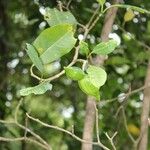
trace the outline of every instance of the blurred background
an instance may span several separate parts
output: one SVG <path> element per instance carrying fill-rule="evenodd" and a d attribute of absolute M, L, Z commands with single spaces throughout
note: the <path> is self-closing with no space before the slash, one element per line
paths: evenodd
<path fill-rule="evenodd" d="M 44 7 L 57 7 L 57 1 L 53 0 L 12 0 L 0 0 L 0 119 L 8 120 L 14 116 L 14 112 L 19 101 L 21 99 L 18 92 L 22 88 L 38 84 L 37 80 L 31 77 L 29 69 L 32 64 L 25 51 L 25 43 L 31 43 L 43 29 L 47 28 L 48 26 L 43 17 L 42 14 Z M 112 36 L 117 37 L 121 43 L 118 49 L 110 55 L 104 66 L 108 74 L 108 78 L 106 83 L 101 90 L 101 98 L 103 101 L 122 95 L 130 90 L 133 90 L 139 88 L 144 85 L 145 78 L 148 64 L 148 60 L 150 57 L 150 17 L 144 14 L 140 14 L 135 11 L 134 16 L 130 21 L 125 22 L 124 17 L 126 10 L 124 9 L 119 9 L 117 17 L 113 26 Z M 70 130 L 73 124 L 76 135 L 82 136 L 84 118 L 85 114 L 86 95 L 79 90 L 77 83 L 63 76 L 52 83 L 54 85 L 52 91 L 40 96 L 31 95 L 24 98 L 20 109 L 18 118 L 20 123 L 25 124 L 25 112 L 29 112 L 33 116 L 51 124 Z M 107 132 L 111 135 L 118 130 L 118 134 L 115 139 L 115 143 L 118 150 L 131 150 L 132 144 L 125 129 L 121 113 L 116 118 L 115 115 L 117 110 L 124 99 L 118 99 L 105 105 L 99 105 L 100 112 L 99 115 L 100 122 L 99 126 L 102 142 L 106 145 L 110 145 L 104 133 Z M 76 150 L 80 149 L 81 144 L 69 136 L 53 129 L 47 129 L 29 120 L 28 126 L 51 144 L 54 150 Z M 136 138 L 139 136 L 140 128 L 140 122 L 141 106 L 143 98 L 143 92 L 141 91 L 129 97 L 125 105 L 129 132 Z M 70 10 L 81 25 L 87 23 L 94 10 L 99 6 L 95 0 L 72 0 L 70 6 Z M 35 149 L 40 150 L 41 148 L 35 145 L 23 142 L 14 142 L 8 143 L 4 142 L 0 142 L 0 150 L 31 150 Z M 0 137 L 22 137 L 25 132 L 12 125 L 8 125 L 0 124 Z M 101 41 L 100 36 L 101 30 L 103 23 L 103 16 L 88 36 L 87 41 L 90 44 L 91 48 Z M 58 71 L 62 67 L 69 63 L 73 54 L 69 54 L 61 59 L 61 66 L 59 62 L 49 67 L 49 74 L 53 74 L 53 67 Z M 150 4 L 149 0 L 135 0 L 129 1 L 125 0 L 125 3 L 141 7 L 150 10 Z M 82 32 L 79 27 L 75 36 L 78 37 Z M 61 2 L 67 6 L 68 0 L 62 0 Z M 94 150 L 101 149 L 94 146 Z M 110 4 L 107 0 L 106 7 Z M 150 150 L 150 141 L 149 143 L 149 150 Z"/>

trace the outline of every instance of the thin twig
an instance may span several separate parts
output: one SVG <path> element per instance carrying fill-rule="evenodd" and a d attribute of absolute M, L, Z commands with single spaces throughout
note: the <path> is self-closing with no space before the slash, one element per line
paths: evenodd
<path fill-rule="evenodd" d="M 88 25 L 86 25 L 88 29 L 91 25 L 93 21 L 97 14 L 99 14 L 99 12 L 100 6 L 98 6 L 96 10 L 94 12 L 87 24 Z"/>
<path fill-rule="evenodd" d="M 100 142 L 99 131 L 99 123 L 98 119 L 99 121 L 98 116 L 98 110 L 96 106 L 96 105 L 95 103 L 95 108 L 96 114 L 95 112 L 96 117 L 95 121 L 96 119 L 96 132 L 98 144 Z"/>
<path fill-rule="evenodd" d="M 150 86 L 150 85 L 145 85 L 147 86 L 143 86 L 141 87 L 136 89 L 124 94 L 123 96 L 120 96 L 120 98 L 128 97 L 141 91 L 145 89 L 145 88 L 149 88 Z M 118 96 L 116 97 L 111 99 L 101 100 L 99 103 L 100 106 L 103 106 L 109 103 L 116 101 L 118 101 Z"/>
<path fill-rule="evenodd" d="M 136 141 L 132 135 L 130 133 L 128 129 L 127 121 L 125 111 L 123 106 L 121 106 L 122 113 L 123 117 L 124 125 L 128 135 L 132 142 L 135 143 Z"/>
<path fill-rule="evenodd" d="M 73 0 L 69 0 L 67 4 L 66 9 L 69 10 L 69 7 L 72 1 Z"/>
<path fill-rule="evenodd" d="M 116 147 L 113 141 L 114 138 L 117 134 L 117 132 L 114 133 L 112 137 L 109 136 L 107 132 L 105 134 L 108 139 L 110 142 L 113 149 L 114 150 L 116 150 Z"/>
<path fill-rule="evenodd" d="M 16 108 L 15 113 L 14 120 L 9 121 L 1 120 L 0 119 L 0 123 L 7 124 L 13 124 L 22 129 L 26 132 L 30 133 L 33 137 L 35 137 L 38 141 L 35 142 L 38 143 L 39 146 L 40 144 L 45 146 L 46 148 L 46 150 L 50 150 L 51 148 L 49 144 L 37 134 L 32 131 L 28 128 L 22 125 L 18 122 L 18 115 L 17 117 L 18 113 L 18 112 L 22 102 L 22 100 L 20 101 L 19 102 Z M 24 137 L 25 139 L 28 137 Z"/>
<path fill-rule="evenodd" d="M 49 82 L 58 78 L 64 74 L 65 74 L 65 70 L 63 70 L 57 74 L 51 77 L 47 78 L 44 79 L 39 77 L 33 73 L 33 69 L 34 65 L 32 65 L 30 69 L 30 72 L 31 76 L 41 81 L 46 82 L 44 81 L 49 81 Z M 80 46 L 78 45 L 75 49 L 75 53 L 73 58 L 70 64 L 65 67 L 70 67 L 74 65 L 76 63 L 78 56 Z"/>
<path fill-rule="evenodd" d="M 48 150 L 46 146 L 45 145 L 40 143 L 33 139 L 25 137 L 11 138 L 7 138 L 9 137 L 5 138 L 7 137 L 0 137 L 0 141 L 7 142 L 12 142 L 19 141 L 23 141 L 31 143 L 36 143 L 34 144 L 38 145 L 42 148 L 46 150 Z"/>
<path fill-rule="evenodd" d="M 43 122 L 37 118 L 35 118 L 26 113 L 27 117 L 32 120 L 44 126 L 45 127 L 57 130 L 65 133 L 71 136 L 78 141 L 83 142 L 81 143 L 86 143 L 96 145 L 101 147 L 105 150 L 111 150 L 105 146 L 100 142 L 92 142 L 84 140 L 80 138 L 73 133 L 69 131 L 64 129 L 57 126 L 50 125 L 46 123 Z"/>
<path fill-rule="evenodd" d="M 46 145 L 49 149 L 51 149 L 49 145 L 45 140 L 35 133 L 28 128 L 27 128 L 19 123 L 18 120 L 18 112 L 23 100 L 24 99 L 21 99 L 18 104 L 15 111 L 15 115 L 14 120 L 15 120 L 15 124 L 22 129 L 23 129 L 27 132 L 28 132 L 36 138 L 42 143 Z"/>

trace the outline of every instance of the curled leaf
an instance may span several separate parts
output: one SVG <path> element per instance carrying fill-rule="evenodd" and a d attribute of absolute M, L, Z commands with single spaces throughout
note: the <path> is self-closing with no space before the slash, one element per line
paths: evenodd
<path fill-rule="evenodd" d="M 52 89 L 52 84 L 51 84 L 47 82 L 44 82 L 36 86 L 32 87 L 30 87 L 20 90 L 20 95 L 22 96 L 26 96 L 30 94 L 33 94 L 38 95 L 43 94 L 47 91 Z"/>

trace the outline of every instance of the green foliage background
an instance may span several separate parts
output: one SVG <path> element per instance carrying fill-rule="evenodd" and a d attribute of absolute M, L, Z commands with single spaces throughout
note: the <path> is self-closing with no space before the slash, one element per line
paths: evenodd
<path fill-rule="evenodd" d="M 25 42 L 31 43 L 44 28 L 48 27 L 39 11 L 39 7 L 56 7 L 57 5 L 56 1 L 52 0 L 39 1 L 38 6 L 36 1 L 26 0 L 27 1 L 16 0 L 12 1 L 6 0 L 2 0 L 0 3 L 0 69 L 0 119 L 9 119 L 13 116 L 17 104 L 20 99 L 18 92 L 21 88 L 36 85 L 37 81 L 30 76 L 29 69 L 31 65 L 31 62 L 25 51 Z M 121 39 L 121 46 L 110 55 L 104 66 L 108 74 L 108 78 L 106 84 L 102 87 L 101 94 L 101 99 L 104 100 L 116 97 L 121 93 L 128 92 L 130 85 L 132 90 L 143 86 L 146 73 L 148 59 L 150 58 L 150 53 L 144 45 L 149 45 L 150 37 L 150 25 L 149 16 L 142 14 L 135 15 L 139 23 L 135 23 L 132 21 L 128 22 L 123 26 L 123 20 L 125 10 L 119 9 L 115 24 L 119 26 L 118 30 L 113 29 L 113 31 L 119 35 Z M 80 91 L 76 82 L 72 81 L 64 76 L 53 82 L 54 84 L 53 91 L 40 96 L 36 96 L 32 95 L 24 98 L 19 115 L 19 120 L 23 125 L 25 121 L 25 112 L 29 111 L 33 116 L 51 124 L 70 130 L 72 125 L 74 125 L 76 135 L 82 137 L 83 123 L 85 115 L 85 111 L 86 95 Z M 115 131 L 119 131 L 115 141 L 118 150 L 131 150 L 132 144 L 125 130 L 121 113 L 115 119 L 115 115 L 120 104 L 118 100 L 117 100 L 102 107 L 99 106 L 100 111 L 99 115 L 100 123 L 100 136 L 103 143 L 109 146 L 109 142 L 103 132 L 108 132 L 111 136 Z M 80 143 L 61 132 L 44 128 L 30 121 L 28 126 L 47 140 L 52 146 L 54 150 L 75 150 L 80 149 Z M 90 0 L 84 0 L 80 1 L 73 0 L 70 9 L 78 21 L 83 24 L 88 21 L 95 8 L 96 1 Z M 128 124 L 133 124 L 139 128 L 140 126 L 140 121 L 142 92 L 140 92 L 128 98 L 128 102 L 126 104 L 126 112 Z M 36 146 L 31 144 L 27 144 L 23 142 L 18 142 L 8 143 L 0 142 L 0 150 L 27 150 L 34 149 L 41 150 Z M 25 133 L 13 126 L 5 126 L 0 123 L 0 136 L 9 137 L 14 137 L 21 136 Z M 100 37 L 101 30 L 103 23 L 103 17 L 89 35 L 91 38 L 87 40 L 91 47 L 97 44 Z M 150 10 L 150 5 L 149 0 L 133 0 L 131 1 L 125 1 L 126 4 L 130 4 Z M 72 57 L 72 54 L 69 54 L 61 60 L 62 67 L 67 64 L 68 64 Z M 135 38 L 130 38 L 126 32 L 128 32 Z M 63 0 L 62 3 L 67 3 L 67 0 Z M 94 146 L 94 150 L 98 150 L 98 148 Z M 80 33 L 79 29 L 76 38 Z M 91 42 L 94 38 L 94 44 Z M 15 66 L 15 62 L 19 63 Z M 46 26 L 42 26 L 43 23 Z"/>

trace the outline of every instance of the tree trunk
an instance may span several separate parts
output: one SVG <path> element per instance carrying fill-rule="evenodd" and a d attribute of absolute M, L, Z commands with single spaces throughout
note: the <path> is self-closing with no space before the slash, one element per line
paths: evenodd
<path fill-rule="evenodd" d="M 148 122 L 150 107 L 150 88 L 145 88 L 144 92 L 144 96 L 142 109 L 141 120 L 141 137 L 139 145 L 139 150 L 147 150 L 148 140 Z M 148 65 L 147 72 L 147 73 L 145 81 L 145 86 L 149 86 L 150 84 L 150 60 Z"/>
<path fill-rule="evenodd" d="M 86 108 L 86 112 L 84 124 L 83 137 L 83 139 L 92 142 L 93 140 L 93 130 L 95 122 L 95 107 L 96 101 L 94 97 L 88 96 L 87 101 Z M 108 38 L 110 31 L 111 33 L 112 27 L 112 26 L 114 22 L 116 16 L 117 10 L 117 8 L 112 8 L 108 10 L 105 17 L 104 24 L 102 29 L 101 36 L 102 41 L 106 41 L 110 38 Z M 105 58 L 106 57 L 101 56 L 97 56 L 97 57 L 93 59 L 94 65 L 101 66 L 99 65 L 103 65 Z M 82 150 L 92 150 L 92 144 L 82 143 Z M 114 3 L 119 3 L 120 0 L 114 0 Z"/>

